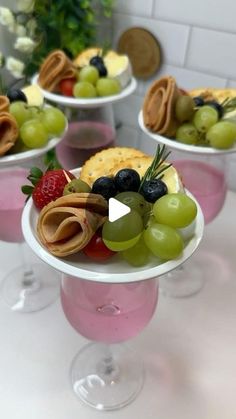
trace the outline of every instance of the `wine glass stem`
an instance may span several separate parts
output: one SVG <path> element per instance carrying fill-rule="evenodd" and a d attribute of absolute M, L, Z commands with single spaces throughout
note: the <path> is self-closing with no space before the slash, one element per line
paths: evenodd
<path fill-rule="evenodd" d="M 31 265 L 30 261 L 29 263 L 29 258 L 26 253 L 25 247 L 25 243 L 24 242 L 19 244 L 20 254 L 21 252 L 21 257 L 23 261 L 23 270 L 22 285 L 24 292 L 31 293 L 36 291 L 40 288 L 41 284 L 39 278 L 36 277 Z"/>
<path fill-rule="evenodd" d="M 110 382 L 114 381 L 117 377 L 119 373 L 119 368 L 113 357 L 112 352 L 110 345 L 108 345 L 104 344 L 104 355 L 103 359 L 98 365 L 98 372 L 105 382 Z"/>

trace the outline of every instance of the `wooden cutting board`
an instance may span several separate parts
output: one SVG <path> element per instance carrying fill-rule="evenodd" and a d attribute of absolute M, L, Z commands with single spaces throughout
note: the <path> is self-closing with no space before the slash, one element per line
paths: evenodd
<path fill-rule="evenodd" d="M 120 54 L 127 54 L 130 60 L 132 67 L 134 76 L 141 79 L 147 79 L 154 75 L 158 70 L 160 66 L 161 62 L 161 49 L 159 43 L 153 34 L 146 29 L 138 27 L 134 27 L 125 31 L 120 37 L 118 41 L 117 49 Z"/>

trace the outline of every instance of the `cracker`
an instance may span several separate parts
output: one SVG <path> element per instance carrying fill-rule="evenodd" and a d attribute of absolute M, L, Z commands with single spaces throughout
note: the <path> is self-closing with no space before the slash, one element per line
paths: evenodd
<path fill-rule="evenodd" d="M 91 186 L 98 177 L 105 176 L 111 176 L 114 166 L 119 164 L 123 161 L 128 159 L 132 159 L 136 157 L 142 157 L 147 155 L 141 151 L 134 148 L 128 147 L 111 147 L 113 148 L 106 149 L 99 152 L 94 155 L 88 160 L 84 164 L 81 171 L 80 178 L 86 182 Z"/>
<path fill-rule="evenodd" d="M 111 171 L 110 175 L 115 176 L 118 171 L 122 169 L 126 169 L 127 168 L 136 170 L 139 174 L 141 179 L 143 177 L 146 171 L 151 164 L 153 160 L 153 156 L 143 156 L 139 157 L 129 158 L 121 162 L 115 164 L 111 170 Z"/>
<path fill-rule="evenodd" d="M 187 93 L 192 97 L 200 96 L 202 97 L 206 100 L 215 100 L 221 103 L 222 102 L 226 99 L 228 98 L 232 99 L 232 98 L 236 97 L 236 89 L 232 88 L 233 89 L 215 88 L 200 88 L 198 89 L 191 90 Z"/>

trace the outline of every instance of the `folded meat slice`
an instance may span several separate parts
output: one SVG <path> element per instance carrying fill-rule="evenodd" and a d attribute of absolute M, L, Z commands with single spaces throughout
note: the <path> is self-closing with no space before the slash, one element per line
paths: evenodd
<path fill-rule="evenodd" d="M 57 199 L 44 207 L 40 214 L 38 219 L 37 230 L 39 239 L 52 254 L 59 257 L 64 257 L 78 252 L 86 246 L 96 231 L 105 221 L 107 217 L 107 213 L 108 209 L 107 202 L 101 195 L 86 193 L 74 193 Z"/>
<path fill-rule="evenodd" d="M 66 55 L 62 50 L 55 50 L 49 54 L 43 62 L 40 68 L 39 73 L 38 82 L 41 87 L 46 90 L 52 92 L 56 91 L 61 80 L 74 77 L 76 73 L 76 69 L 72 62 Z"/>
<path fill-rule="evenodd" d="M 0 95 L 0 115 L 3 112 L 8 112 L 9 110 L 10 102 L 7 96 L 3 95 Z"/>
<path fill-rule="evenodd" d="M 11 149 L 14 145 L 18 137 L 19 133 L 19 131 L 17 123 L 15 119 L 10 113 L 6 112 L 2 112 L 1 114 L 0 112 L 0 156 L 2 156 L 7 153 L 7 151 Z"/>
<path fill-rule="evenodd" d="M 170 76 L 164 76 L 158 80 L 153 83 L 148 91 L 145 96 L 143 107 L 143 111 L 144 123 L 147 128 L 154 132 L 171 137 L 175 135 L 178 124 L 175 117 L 175 104 L 177 99 L 181 94 L 177 86 L 174 78 Z"/>

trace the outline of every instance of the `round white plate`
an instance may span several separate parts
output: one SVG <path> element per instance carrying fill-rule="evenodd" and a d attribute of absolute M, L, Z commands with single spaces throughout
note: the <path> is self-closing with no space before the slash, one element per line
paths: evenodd
<path fill-rule="evenodd" d="M 66 129 L 60 137 L 55 137 L 50 139 L 46 145 L 44 147 L 25 151 L 23 152 L 12 154 L 7 155 L 0 157 L 0 168 L 5 167 L 17 165 L 38 157 L 39 157 L 44 154 L 58 145 L 63 138 L 66 132 L 67 128 Z"/>
<path fill-rule="evenodd" d="M 229 149 L 217 149 L 210 147 L 198 146 L 185 144 L 163 136 L 154 133 L 147 129 L 145 125 L 144 124 L 143 117 L 143 113 L 144 112 L 140 111 L 138 119 L 139 125 L 143 132 L 146 134 L 155 141 L 161 144 L 164 144 L 169 147 L 176 150 L 186 152 L 200 154 L 218 155 L 225 154 L 235 153 L 236 151 L 236 143 L 235 146 Z"/>
<path fill-rule="evenodd" d="M 26 161 L 39 157 L 59 144 L 63 137 L 59 138 L 53 138 L 49 141 L 45 147 L 40 148 L 36 149 L 28 150 L 24 152 L 14 154 L 0 157 L 0 168 L 10 166 L 17 165 L 25 162 Z"/>
<path fill-rule="evenodd" d="M 204 220 L 202 212 L 198 204 L 198 213 L 195 226 L 195 233 L 186 246 L 180 258 L 157 265 L 156 259 L 151 260 L 149 264 L 141 268 L 136 268 L 129 265 L 117 254 L 105 263 L 97 263 L 88 258 L 81 252 L 71 256 L 62 259 L 54 256 L 42 245 L 38 239 L 36 228 L 38 216 L 39 214 L 33 203 L 31 198 L 24 207 L 22 219 L 22 228 L 25 239 L 28 244 L 38 257 L 57 270 L 68 275 L 82 279 L 93 281 L 108 283 L 126 283 L 139 281 L 157 277 L 166 273 L 176 268 L 189 258 L 197 248 L 203 236 L 204 224 Z M 80 169 L 76 169 L 71 172 L 78 176 Z M 192 195 L 189 192 L 188 194 L 194 199 Z"/>
<path fill-rule="evenodd" d="M 137 82 L 135 78 L 132 78 L 129 84 L 117 95 L 88 99 L 82 99 L 71 97 L 61 95 L 54 93 L 49 92 L 41 88 L 37 83 L 38 79 L 38 73 L 32 79 L 32 84 L 37 84 L 43 92 L 44 98 L 52 102 L 65 106 L 76 108 L 97 108 L 105 105 L 114 103 L 124 99 L 125 98 L 130 95 L 134 92 L 137 86 Z"/>

